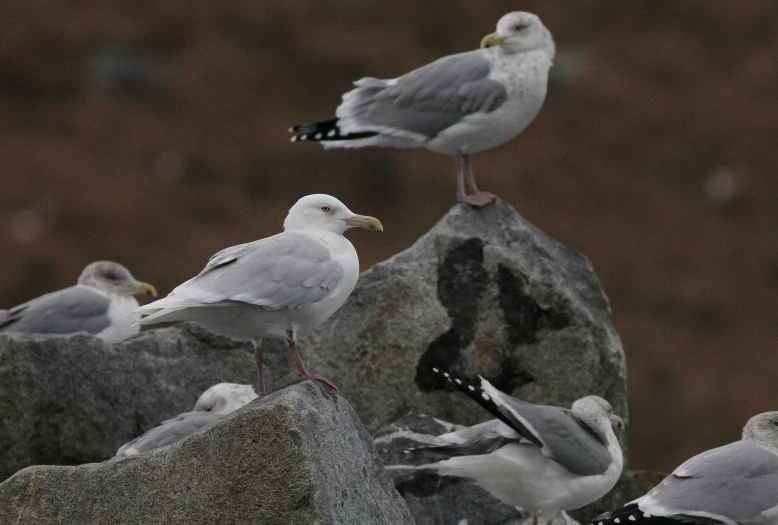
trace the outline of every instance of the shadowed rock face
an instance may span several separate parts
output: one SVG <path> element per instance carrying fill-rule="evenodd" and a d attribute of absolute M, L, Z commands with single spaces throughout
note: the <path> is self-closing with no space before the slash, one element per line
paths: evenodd
<path fill-rule="evenodd" d="M 251 383 L 256 377 L 251 350 L 247 346 L 209 333 L 193 325 L 186 325 L 146 332 L 124 342 L 112 345 L 90 335 L 40 336 L 12 334 L 0 334 L 0 480 L 29 465 L 47 464 L 72 465 L 104 460 L 113 456 L 119 446 L 169 418 L 190 409 L 203 391 L 217 382 Z"/>
<path fill-rule="evenodd" d="M 371 432 L 413 410 L 469 425 L 484 420 L 488 415 L 464 396 L 450 390 L 430 369 L 433 365 L 471 379 L 480 374 L 502 391 L 532 402 L 567 406 L 584 395 L 597 394 L 609 400 L 618 414 L 626 417 L 626 370 L 621 342 L 613 327 L 609 303 L 587 258 L 557 242 L 522 218 L 511 205 L 500 201 L 481 209 L 458 204 L 410 248 L 364 273 L 348 302 L 327 322 L 301 338 L 300 348 L 308 368 L 331 379 L 348 399 Z M 282 341 L 266 340 L 272 387 L 276 388 L 294 379 L 294 365 Z"/>
<path fill-rule="evenodd" d="M 36 524 L 61 522 L 70 524 L 115 523 L 259 524 L 268 525 L 310 524 L 325 525 L 413 525 L 413 519 L 385 471 L 373 447 L 371 439 L 347 401 L 314 382 L 306 380 L 249 404 L 217 423 L 174 445 L 134 457 L 75 467 L 29 467 L 0 485 L 0 523 Z"/>
<path fill-rule="evenodd" d="M 389 469 L 389 473 L 418 525 L 456 525 L 466 520 L 467 525 L 529 525 L 532 521 L 530 515 L 496 499 L 469 479 L 438 475 L 434 470 Z M 425 415 L 411 414 L 381 429 L 374 436 L 375 447 L 385 465 L 422 465 L 446 459 L 438 453 L 417 451 L 411 455 L 404 451 L 410 447 L 417 447 L 431 444 L 434 437 L 452 431 L 455 425 Z M 660 473 L 624 471 L 617 485 L 603 498 L 578 510 L 570 511 L 568 515 L 582 523 L 588 523 L 601 513 L 615 508 L 644 494 L 656 485 L 665 476 Z M 554 525 L 571 525 L 561 515 L 554 521 Z"/>

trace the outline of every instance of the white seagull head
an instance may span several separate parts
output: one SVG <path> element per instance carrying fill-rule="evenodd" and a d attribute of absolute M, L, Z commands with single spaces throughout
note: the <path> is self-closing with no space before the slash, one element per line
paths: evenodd
<path fill-rule="evenodd" d="M 313 194 L 301 198 L 292 206 L 284 222 L 284 230 L 322 230 L 341 234 L 350 228 L 361 227 L 366 229 L 383 231 L 383 227 L 379 220 L 374 217 L 354 214 L 340 201 L 336 198 L 325 194 Z"/>
<path fill-rule="evenodd" d="M 753 441 L 768 448 L 778 452 L 778 411 L 772 411 L 759 414 L 750 418 L 743 430 L 743 439 Z"/>
<path fill-rule="evenodd" d="M 145 294 L 156 296 L 157 294 L 156 289 L 150 284 L 138 281 L 133 276 L 123 265 L 110 261 L 97 261 L 88 265 L 82 272 L 78 279 L 78 284 L 91 287 L 111 295 L 128 296 Z"/>
<path fill-rule="evenodd" d="M 573 412 L 581 413 L 586 415 L 592 419 L 600 428 L 605 429 L 612 426 L 622 429 L 624 428 L 624 422 L 621 417 L 613 413 L 612 407 L 608 401 L 598 396 L 590 395 L 577 400 L 573 404 L 571 408 Z"/>
<path fill-rule="evenodd" d="M 219 383 L 208 388 L 198 399 L 194 407 L 194 411 L 221 413 L 228 413 L 238 409 L 254 399 L 258 396 L 251 385 L 247 385 L 231 383 Z"/>
<path fill-rule="evenodd" d="M 510 54 L 525 52 L 539 49 L 546 50 L 552 59 L 555 53 L 555 45 L 550 32 L 536 15 L 528 12 L 517 11 L 506 14 L 498 21 L 495 32 L 484 37 L 481 42 L 481 48 L 497 46 L 505 53 Z"/>

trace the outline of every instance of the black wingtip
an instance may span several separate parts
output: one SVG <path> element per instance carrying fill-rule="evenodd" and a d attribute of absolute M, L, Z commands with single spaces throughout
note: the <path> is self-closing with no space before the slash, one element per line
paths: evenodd
<path fill-rule="evenodd" d="M 481 384 L 470 383 L 463 379 L 453 375 L 436 367 L 430 368 L 433 372 L 442 376 L 449 382 L 496 417 L 507 423 L 510 427 L 514 424 L 508 420 L 503 413 L 499 403 L 494 400 L 491 395 L 484 390 Z"/>
<path fill-rule="evenodd" d="M 370 131 L 350 133 L 342 133 L 338 123 L 338 118 L 330 120 L 300 124 L 291 127 L 288 131 L 299 134 L 291 138 L 291 142 L 320 142 L 343 141 L 354 140 L 372 137 L 378 133 Z"/>
<path fill-rule="evenodd" d="M 698 522 L 689 516 L 679 516 L 678 519 L 671 517 L 659 516 L 655 516 L 641 510 L 637 503 L 631 503 L 625 506 L 603 514 L 591 521 L 590 525 L 680 525 Z"/>
<path fill-rule="evenodd" d="M 542 446 L 542 444 L 536 436 L 511 414 L 509 409 L 505 407 L 505 403 L 501 400 L 495 399 L 489 392 L 485 391 L 481 383 L 477 384 L 472 384 L 441 370 L 436 367 L 431 367 L 433 372 L 441 375 L 451 383 L 495 417 L 507 425 L 528 440 L 537 446 Z M 482 382 L 486 380 L 481 378 Z"/>

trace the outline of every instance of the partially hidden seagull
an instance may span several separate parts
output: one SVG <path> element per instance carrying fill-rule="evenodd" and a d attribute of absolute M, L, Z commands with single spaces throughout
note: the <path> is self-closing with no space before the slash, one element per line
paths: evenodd
<path fill-rule="evenodd" d="M 138 333 L 140 329 L 137 324 L 141 316 L 132 312 L 140 305 L 133 295 L 145 294 L 157 296 L 156 289 L 150 284 L 137 281 L 125 267 L 113 261 L 99 261 L 89 264 L 82 272 L 75 286 L 49 293 L 7 310 L 0 310 L 0 332 L 38 333 L 45 334 L 64 334 L 82 331 L 91 333 L 108 342 L 118 342 Z"/>
<path fill-rule="evenodd" d="M 220 383 L 210 387 L 199 397 L 192 411 L 183 413 L 173 418 L 167 420 L 119 448 L 115 457 L 130 457 L 154 449 L 170 445 L 187 437 L 202 428 L 220 419 L 258 397 L 252 386 L 232 383 Z"/>
<path fill-rule="evenodd" d="M 659 525 L 778 525 L 778 411 L 761 413 L 751 418 L 743 429 L 742 440 L 706 451 L 686 461 L 648 493 L 620 508 L 600 516 L 593 521 L 594 525 L 632 524 Z"/>
<path fill-rule="evenodd" d="M 254 342 L 259 396 L 266 393 L 260 344 L 264 336 L 285 337 L 295 360 L 300 378 L 318 380 L 334 390 L 338 389 L 326 378 L 308 374 L 296 347 L 297 331 L 310 329 L 322 323 L 343 305 L 355 286 L 359 273 L 359 263 L 355 247 L 342 235 L 348 228 L 361 227 L 370 230 L 383 230 L 381 223 L 374 217 L 354 214 L 340 200 L 328 195 L 316 194 L 303 197 L 292 206 L 284 222 L 284 232 L 264 239 L 224 249 L 213 256 L 200 274 L 177 287 L 166 297 L 138 308 L 137 312 L 149 315 L 139 322 L 143 325 L 173 321 L 193 321 L 211 330 L 234 338 Z"/>
<path fill-rule="evenodd" d="M 386 146 L 402 148 L 422 147 L 435 152 L 457 156 L 457 200 L 476 206 L 483 206 L 495 200 L 493 194 L 478 190 L 470 165 L 469 155 L 499 146 L 522 132 L 538 113 L 545 99 L 548 75 L 555 53 L 555 45 L 550 33 L 537 16 L 531 13 L 518 11 L 506 14 L 498 22 L 496 32 L 483 38 L 480 49 L 444 57 L 399 77 L 385 80 L 369 77 L 356 81 L 357 88 L 345 94 L 334 119 L 293 126 L 290 131 L 297 134 L 291 141 L 318 141 L 326 148 L 352 148 L 368 146 Z"/>
<path fill-rule="evenodd" d="M 409 449 L 409 454 L 421 450 L 441 454 L 446 460 L 419 466 L 393 465 L 388 469 L 432 469 L 443 475 L 469 478 L 500 501 L 532 513 L 534 525 L 542 518 L 551 523 L 562 511 L 576 509 L 597 500 L 611 490 L 621 474 L 623 463 L 621 447 L 612 429 L 613 425 L 623 428 L 623 420 L 613 413 L 610 403 L 597 396 L 587 396 L 574 402 L 571 409 L 534 404 L 514 398 L 498 390 L 479 375 L 480 384 L 472 384 L 434 368 L 454 385 L 498 418 L 437 437 L 440 444 Z"/>

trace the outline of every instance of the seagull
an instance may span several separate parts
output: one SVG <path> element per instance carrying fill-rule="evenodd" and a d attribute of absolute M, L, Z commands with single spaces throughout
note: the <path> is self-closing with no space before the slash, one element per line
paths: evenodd
<path fill-rule="evenodd" d="M 498 21 L 496 32 L 483 37 L 480 49 L 447 56 L 393 79 L 362 78 L 353 84 L 358 87 L 345 94 L 334 119 L 296 125 L 289 130 L 297 134 L 291 141 L 316 141 L 326 148 L 355 148 L 367 146 L 385 146 L 401 148 L 423 147 L 434 152 L 456 156 L 457 172 L 457 200 L 478 207 L 488 204 L 496 198 L 493 194 L 478 190 L 471 170 L 469 155 L 497 147 L 521 133 L 538 113 L 545 99 L 549 71 L 555 54 L 555 44 L 549 31 L 537 16 L 528 12 L 517 11 L 506 14 Z"/>
<path fill-rule="evenodd" d="M 141 317 L 133 312 L 139 305 L 133 295 L 140 294 L 157 295 L 156 289 L 150 284 L 137 281 L 125 267 L 113 261 L 99 261 L 89 264 L 82 272 L 75 286 L 49 293 L 7 310 L 0 310 L 0 332 L 38 333 L 45 334 L 64 334 L 82 331 L 91 333 L 108 342 L 118 342 L 138 333 L 140 329 L 136 324 Z"/>
<path fill-rule="evenodd" d="M 743 429 L 742 440 L 706 451 L 686 461 L 648 493 L 620 508 L 600 516 L 593 521 L 594 525 L 630 524 L 661 525 L 778 525 L 778 411 L 761 413 L 751 418 Z"/>
<path fill-rule="evenodd" d="M 544 517 L 549 525 L 562 511 L 576 509 L 597 500 L 610 491 L 620 476 L 623 465 L 622 451 L 611 426 L 623 427 L 623 420 L 612 412 L 611 404 L 597 396 L 587 396 L 574 402 L 571 409 L 534 404 L 514 398 L 498 390 L 485 379 L 479 376 L 480 384 L 470 384 L 434 367 L 433 372 L 440 373 L 454 385 L 498 418 L 437 437 L 441 444 L 407 449 L 411 453 L 422 450 L 440 454 L 446 459 L 421 466 L 393 465 L 389 469 L 432 469 L 443 475 L 469 478 L 500 501 L 532 513 L 534 525 Z"/>
<path fill-rule="evenodd" d="M 264 239 L 224 249 L 213 256 L 200 274 L 177 287 L 167 297 L 138 308 L 136 312 L 149 315 L 139 322 L 143 325 L 174 321 L 193 321 L 211 330 L 237 339 L 250 341 L 254 344 L 260 396 L 266 394 L 263 372 L 263 358 L 260 347 L 263 336 L 285 337 L 295 360 L 300 378 L 318 380 L 333 390 L 338 389 L 324 377 L 308 374 L 296 347 L 298 331 L 312 328 L 322 323 L 343 305 L 355 286 L 359 273 L 359 262 L 355 248 L 342 234 L 349 228 L 357 227 L 382 231 L 382 224 L 374 217 L 354 214 L 339 200 L 329 195 L 315 194 L 303 197 L 292 206 L 284 222 L 284 232 Z"/>
<path fill-rule="evenodd" d="M 199 397 L 192 411 L 184 413 L 163 422 L 158 426 L 120 447 L 115 457 L 123 457 L 134 456 L 147 451 L 169 445 L 185 438 L 202 428 L 232 412 L 258 397 L 256 393 L 251 386 L 232 383 L 220 383 L 210 387 Z"/>

